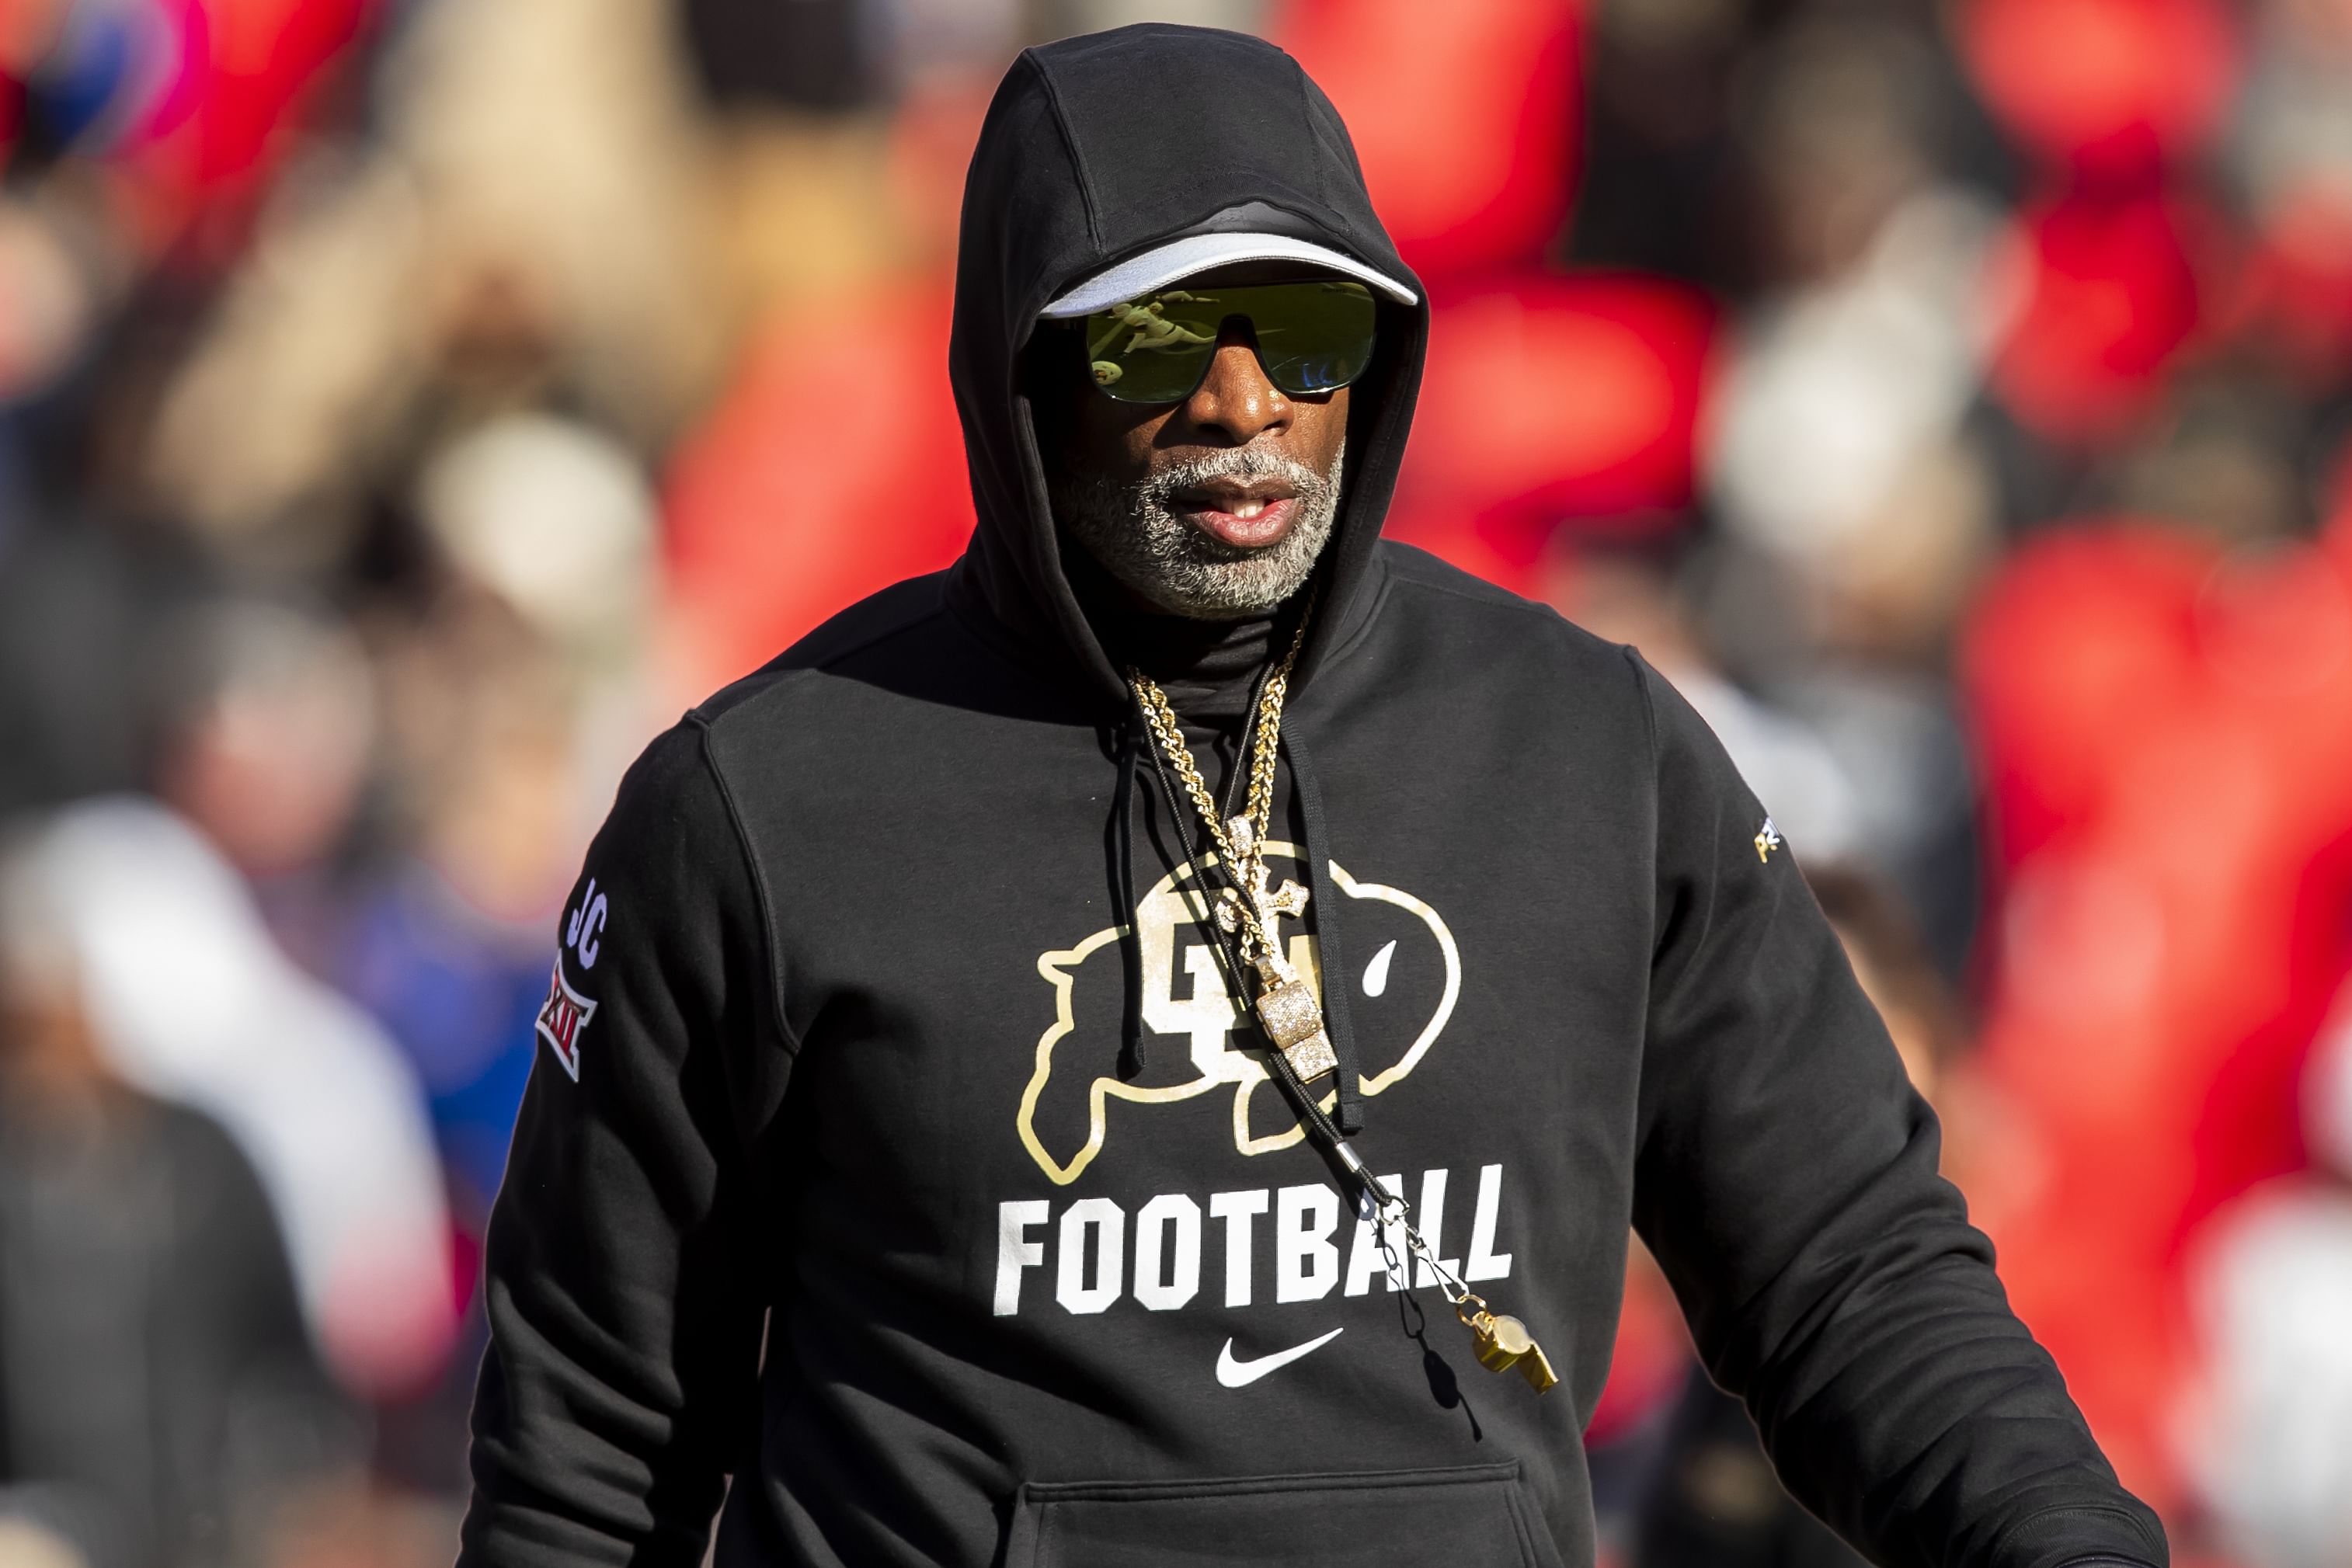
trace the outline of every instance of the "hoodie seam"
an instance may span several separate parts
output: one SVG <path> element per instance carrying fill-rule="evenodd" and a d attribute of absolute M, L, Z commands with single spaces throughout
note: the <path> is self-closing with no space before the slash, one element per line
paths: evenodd
<path fill-rule="evenodd" d="M 1086 214 L 1088 237 L 1097 257 L 1101 255 L 1105 246 L 1095 193 L 1095 181 L 1073 131 L 1055 78 L 1032 55 L 1026 57 L 1043 89 L 1057 130 L 1072 166 Z"/>
<path fill-rule="evenodd" d="M 798 672 L 821 674 L 831 672 L 835 665 L 867 652 L 890 640 L 912 633 L 927 622 L 942 617 L 947 612 L 944 604 L 935 601 L 905 620 L 879 629 L 864 638 L 829 653 L 820 660 L 794 667 Z"/>
<path fill-rule="evenodd" d="M 768 664 L 728 685 L 688 713 L 688 718 L 712 728 L 727 721 L 735 711 L 798 675 L 829 674 L 836 664 L 867 652 L 894 638 L 912 633 L 928 622 L 944 617 L 961 626 L 944 603 L 937 601 L 877 631 L 809 663 L 782 664 L 792 652 L 788 648 Z M 710 706 L 730 693 L 759 682 L 761 690 L 750 693 L 714 712 Z"/>
<path fill-rule="evenodd" d="M 1297 59 L 1286 52 L 1286 58 L 1289 58 L 1297 80 L 1301 127 L 1307 144 L 1316 152 L 1311 161 L 1315 172 L 1317 199 L 1319 205 L 1328 210 L 1331 208 L 1328 175 L 1314 121 L 1314 106 L 1307 74 Z"/>
<path fill-rule="evenodd" d="M 970 612 L 950 601 L 942 605 L 940 612 L 962 633 L 971 637 L 989 652 L 1034 674 L 1047 674 L 1053 672 L 1042 660 L 1033 660 L 1027 646 L 1007 633 L 992 617 Z"/>
<path fill-rule="evenodd" d="M 1655 701 L 1649 677 L 1649 668 L 1634 648 L 1628 644 L 1619 644 L 1619 651 L 1643 698 L 1647 747 L 1654 783 L 1657 773 L 1658 749 Z"/>
<path fill-rule="evenodd" d="M 1649 665 L 1630 644 L 1619 644 L 1619 650 L 1641 698 L 1651 787 L 1651 853 L 1654 866 L 1658 854 L 1659 824 L 1659 798 L 1663 784 L 1655 696 Z M 1654 939 L 1654 961 L 1656 944 Z"/>
<path fill-rule="evenodd" d="M 1495 597 L 1465 590 L 1445 582 L 1423 579 L 1403 579 L 1403 574 L 1391 571 L 1391 579 L 1402 579 L 1410 588 L 1444 594 L 1473 603 L 1528 615 L 1565 625 L 1572 624 L 1546 605 L 1518 599 L 1515 596 Z"/>
<path fill-rule="evenodd" d="M 1096 702 L 1107 701 L 1107 694 L 1072 679 L 1062 685 L 1068 671 L 1043 655 L 1031 644 L 1024 642 L 984 608 L 958 603 L 956 596 L 944 594 L 936 612 L 985 653 L 1015 669 L 1056 687 L 1080 705 L 1081 710 L 1091 712 Z"/>
<path fill-rule="evenodd" d="M 1657 868 L 1662 851 L 1661 794 L 1663 787 L 1655 697 L 1651 668 L 1631 644 L 1619 644 L 1619 650 L 1641 697 L 1650 777 L 1650 796 L 1648 803 L 1649 854 L 1652 869 L 1652 908 L 1653 934 L 1650 982 L 1644 992 L 1651 998 L 1644 1007 L 1643 1052 L 1646 1059 L 1650 1015 L 1654 1012 L 1654 988 L 1658 957 L 1664 945 L 1664 932 L 1659 922 L 1662 902 L 1657 894 Z"/>
<path fill-rule="evenodd" d="M 2151 1536 L 2144 1521 L 2131 1511 L 2110 1501 L 2062 1503 L 2032 1511 L 2012 1520 L 1999 1529 L 1997 1539 L 2005 1542 L 2033 1524 L 2066 1515 L 2094 1516 L 2120 1524 L 2137 1539 L 2141 1546 L 2158 1558 L 2166 1556 L 2164 1540 Z M 2154 1560 L 2136 1557 L 2110 1548 L 2095 1549 L 2062 1560 L 2066 1568 L 2107 1562 L 2139 1563 Z"/>
<path fill-rule="evenodd" d="M 1338 663 L 1372 635 L 1387 601 L 1396 584 L 1396 575 L 1376 553 L 1368 564 L 1368 570 L 1377 571 L 1379 579 L 1360 624 L 1349 631 L 1348 635 L 1325 652 L 1318 663 L 1318 667 L 1328 667 Z"/>
<path fill-rule="evenodd" d="M 712 725 L 698 714 L 688 716 L 698 733 L 700 756 L 707 772 L 725 810 L 753 892 L 759 924 L 761 948 L 774 1031 L 784 1045 L 787 1058 L 797 1059 L 803 1044 L 786 1016 L 777 956 L 771 891 L 764 869 L 754 851 L 734 792 L 712 749 Z"/>

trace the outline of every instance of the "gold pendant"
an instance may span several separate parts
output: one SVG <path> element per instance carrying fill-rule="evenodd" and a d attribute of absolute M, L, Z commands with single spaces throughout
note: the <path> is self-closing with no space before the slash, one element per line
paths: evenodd
<path fill-rule="evenodd" d="M 1559 1382 L 1545 1354 L 1520 1321 L 1509 1315 L 1497 1315 L 1483 1308 L 1465 1321 L 1473 1332 L 1475 1354 L 1480 1364 L 1490 1371 L 1500 1372 L 1516 1367 L 1538 1394 L 1544 1393 Z"/>
<path fill-rule="evenodd" d="M 1255 1004 L 1261 1024 L 1303 1084 L 1337 1067 L 1336 1056 L 1324 1027 L 1319 1007 L 1312 988 L 1295 972 L 1268 956 L 1256 960 L 1263 988 Z"/>

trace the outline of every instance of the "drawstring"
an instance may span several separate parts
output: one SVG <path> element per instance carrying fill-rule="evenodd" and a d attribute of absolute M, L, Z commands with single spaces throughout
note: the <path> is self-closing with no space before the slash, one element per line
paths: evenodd
<path fill-rule="evenodd" d="M 1291 779 L 1298 798 L 1302 835 L 1297 858 L 1305 863 L 1317 941 L 1324 1027 L 1336 1058 L 1333 1122 L 1338 1132 L 1352 1135 L 1362 1129 L 1360 1082 L 1339 929 L 1339 897 L 1328 870 L 1328 823 L 1307 749 L 1294 727 L 1286 730 L 1278 744 L 1289 753 Z M 1142 1065 L 1140 1004 L 1142 994 L 1139 926 L 1133 884 L 1131 817 L 1139 752 L 1147 746 L 1186 862 L 1202 865 L 1181 798 L 1157 747 L 1150 744 L 1139 694 L 1132 712 L 1123 719 L 1118 739 L 1119 770 L 1114 810 L 1114 852 L 1119 921 L 1128 933 L 1121 945 L 1126 981 L 1122 1076 L 1132 1077 Z M 1221 942 L 1238 1006 L 1246 1008 L 1245 970 L 1229 939 Z M 1301 1113 L 1314 1112 L 1309 1099 Z"/>
<path fill-rule="evenodd" d="M 1112 851 L 1115 897 L 1114 924 L 1124 933 L 1119 939 L 1124 984 L 1120 1070 L 1121 1079 L 1133 1080 L 1144 1066 L 1141 1013 L 1143 988 L 1139 923 L 1133 870 L 1135 789 L 1139 753 L 1146 736 L 1137 714 L 1122 718 L 1118 739 L 1118 768 L 1113 810 Z"/>
<path fill-rule="evenodd" d="M 1349 988 L 1339 932 L 1339 901 L 1328 871 L 1329 837 L 1318 786 L 1295 721 L 1284 729 L 1278 744 L 1289 753 L 1292 779 L 1299 801 L 1303 841 L 1299 846 L 1299 858 L 1306 864 L 1319 958 L 1323 1022 L 1336 1059 L 1337 1092 L 1333 1118 L 1341 1132 L 1351 1135 L 1363 1130 L 1360 1083 L 1348 997 Z"/>
<path fill-rule="evenodd" d="M 1139 808 L 1134 786 L 1142 752 L 1149 747 L 1155 768 L 1162 770 L 1162 786 L 1173 789 L 1156 746 L 1150 739 L 1140 695 L 1129 685 L 1130 709 L 1122 718 L 1116 743 L 1118 769 L 1114 799 L 1111 854 L 1115 901 L 1114 924 L 1126 933 L 1119 941 L 1124 985 L 1120 1077 L 1130 1082 L 1144 1069 L 1142 1005 L 1144 989 L 1138 903 L 1133 872 L 1135 812 Z M 1202 862 L 1192 848 L 1181 799 L 1168 795 L 1187 862 L 1198 867 Z M 1236 809 L 1238 789 L 1246 768 L 1238 764 L 1230 771 L 1225 806 L 1228 816 Z M 1273 668 L 1270 664 L 1258 674 L 1247 712 L 1255 713 Z M 1246 1010 L 1245 988 L 1237 969 L 1234 975 L 1236 1006 Z M 1205 902 L 1207 890 L 1204 877 L 1200 893 Z"/>
<path fill-rule="evenodd" d="M 1280 1051 L 1269 1051 L 1265 1057 L 1268 1073 L 1318 1142 L 1347 1178 L 1359 1185 L 1377 1211 L 1385 1214 L 1400 1204 L 1348 1143 Z M 1203 863 L 1162 750 L 1154 746 L 1150 752 L 1161 795 L 1171 813 L 1171 824 L 1186 862 L 1196 866 Z M 1223 957 L 1237 995 L 1241 994 L 1247 967 L 1242 959 L 1236 936 L 1210 919 L 1203 927 Z"/>

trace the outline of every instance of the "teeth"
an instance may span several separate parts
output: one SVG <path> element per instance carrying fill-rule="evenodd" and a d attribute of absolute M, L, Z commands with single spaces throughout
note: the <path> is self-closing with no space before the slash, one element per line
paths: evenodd
<path fill-rule="evenodd" d="M 1265 508 L 1265 502 L 1254 499 L 1246 499 L 1235 504 L 1231 515 L 1244 520 L 1255 518 L 1262 513 Z"/>

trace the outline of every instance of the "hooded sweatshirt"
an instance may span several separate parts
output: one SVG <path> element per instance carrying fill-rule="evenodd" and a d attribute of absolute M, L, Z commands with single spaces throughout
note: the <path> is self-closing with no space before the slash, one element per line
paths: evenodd
<path fill-rule="evenodd" d="M 710 1535 L 721 1564 L 1592 1563 L 1596 1546 L 1580 1435 L 1606 1377 L 1632 1228 L 1664 1264 L 1714 1378 L 1744 1398 L 1790 1491 L 1875 1560 L 1897 1565 L 2163 1562 L 2161 1531 L 2105 1464 L 2049 1359 L 2009 1311 L 1986 1243 L 1937 1170 L 1937 1133 L 1780 838 L 1702 722 L 1635 654 L 1378 535 L 1412 417 L 1426 312 L 1383 305 L 1374 364 L 1352 390 L 1344 496 L 1285 718 L 1269 867 L 1311 894 L 1278 936 L 1319 989 L 1341 1063 L 1330 1108 L 1448 1267 L 1539 1339 L 1562 1384 L 1548 1395 L 1482 1369 L 1433 1275 L 1366 1216 L 1272 1082 L 1189 896 L 1201 885 L 1116 659 L 1159 659 L 1213 789 L 1227 785 L 1238 718 L 1225 640 L 1169 637 L 1081 598 L 1051 516 L 1024 356 L 1041 307 L 1078 280 L 1171 238 L 1224 228 L 1297 235 L 1406 280 L 1333 106 L 1278 48 L 1235 34 L 1147 25 L 1028 51 L 987 114 L 965 194 L 950 361 L 980 522 L 955 567 L 876 595 L 684 717 L 630 771 L 563 913 L 536 1064 L 490 1232 L 465 1564 L 696 1563 Z"/>

